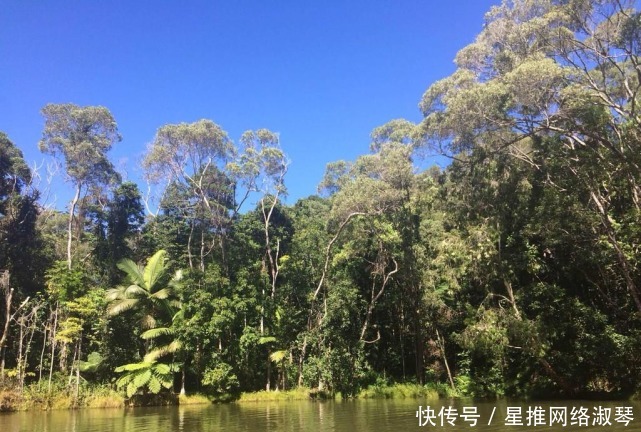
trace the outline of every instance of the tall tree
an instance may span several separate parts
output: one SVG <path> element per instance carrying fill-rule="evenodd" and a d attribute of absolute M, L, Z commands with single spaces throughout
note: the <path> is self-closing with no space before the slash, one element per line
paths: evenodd
<path fill-rule="evenodd" d="M 629 299 L 641 313 L 641 295 L 637 258 L 627 252 L 634 247 L 634 240 L 622 234 L 640 222 L 641 198 L 641 117 L 638 110 L 641 85 L 639 55 L 641 24 L 633 0 L 574 1 L 521 0 L 504 2 L 487 13 L 485 26 L 474 43 L 460 51 L 456 58 L 458 68 L 454 74 L 434 84 L 426 91 L 420 105 L 425 117 L 420 127 L 423 141 L 451 155 L 474 152 L 476 156 L 506 153 L 537 168 L 541 167 L 536 158 L 537 143 L 561 148 L 556 154 L 563 161 L 566 173 L 571 173 L 589 194 L 591 210 L 600 217 L 602 237 L 608 242 L 626 285 Z M 546 181 L 552 188 L 559 178 L 549 177 Z"/>
<path fill-rule="evenodd" d="M 161 206 L 170 206 L 182 213 L 182 217 L 189 221 L 190 228 L 187 249 L 190 268 L 194 267 L 192 253 L 193 243 L 198 242 L 199 269 L 204 272 L 206 258 L 218 243 L 224 256 L 224 234 L 229 222 L 229 211 L 233 204 L 235 184 L 225 174 L 227 164 L 235 157 L 235 149 L 226 132 L 219 126 L 210 120 L 203 119 L 190 124 L 184 123 L 166 125 L 159 128 L 142 164 L 147 177 L 152 183 L 163 183 Z M 213 231 L 216 235 L 209 239 L 208 231 Z"/>
<path fill-rule="evenodd" d="M 40 254 L 41 246 L 41 239 L 37 231 L 36 224 L 39 212 L 37 205 L 38 193 L 31 185 L 32 173 L 25 161 L 21 152 L 4 133 L 0 132 L 0 269 L 8 270 L 11 274 L 13 285 L 20 288 L 21 294 L 26 296 L 34 294 L 43 285 L 42 279 L 48 259 Z"/>
<path fill-rule="evenodd" d="M 66 104 L 48 104 L 42 110 L 45 122 L 42 138 L 39 143 L 40 150 L 44 152 L 64 159 L 68 180 L 74 184 L 75 194 L 70 204 L 67 231 L 67 266 L 71 269 L 73 256 L 72 251 L 73 224 L 76 212 L 76 207 L 82 195 L 90 188 L 97 188 L 121 180 L 106 154 L 116 142 L 121 140 L 115 120 L 107 108 L 99 106 L 91 106 L 81 107 L 74 104 Z"/>

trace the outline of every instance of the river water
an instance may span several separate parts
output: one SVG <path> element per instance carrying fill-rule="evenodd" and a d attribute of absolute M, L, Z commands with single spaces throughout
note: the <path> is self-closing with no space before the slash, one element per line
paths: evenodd
<path fill-rule="evenodd" d="M 169 431 L 202 432 L 224 431 L 233 432 L 281 431 L 285 432 L 298 431 L 394 432 L 435 430 L 446 431 L 518 432 L 523 431 L 567 431 L 606 432 L 641 431 L 641 401 L 596 401 L 514 402 L 506 401 L 482 402 L 466 400 L 349 400 L 314 402 L 310 401 L 238 403 L 217 405 L 179 406 L 153 408 L 64 410 L 45 412 L 32 411 L 0 415 L 0 432 L 30 431 L 37 432 L 162 432 Z"/>

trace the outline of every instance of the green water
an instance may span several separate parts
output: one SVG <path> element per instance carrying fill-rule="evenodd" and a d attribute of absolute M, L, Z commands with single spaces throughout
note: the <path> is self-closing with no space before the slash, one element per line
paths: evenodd
<path fill-rule="evenodd" d="M 641 403 L 637 401 L 602 402 L 586 401 L 558 401 L 549 403 L 535 402 L 528 403 L 503 401 L 493 402 L 463 401 L 389 400 L 359 400 L 317 402 L 305 401 L 276 403 L 272 402 L 195 406 L 124 409 L 88 409 L 73 411 L 38 412 L 34 411 L 0 415 L 0 432 L 30 431 L 55 432 L 145 432 L 185 431 L 191 432 L 234 431 L 306 431 L 393 432 L 430 430 L 453 431 L 562 431 L 641 431 Z M 589 426 L 570 425 L 572 410 L 578 411 L 581 407 L 585 408 Z M 556 413 L 567 411 L 567 427 L 556 423 L 550 426 L 550 407 L 557 407 Z M 630 407 L 632 411 L 632 419 L 629 424 L 616 421 L 617 408 Z M 545 425 L 527 426 L 527 416 L 528 406 L 531 412 L 545 413 L 539 416 L 539 421 L 545 421 Z M 452 426 L 448 424 L 444 415 L 438 415 L 441 408 L 451 406 L 456 410 Z M 476 426 L 472 426 L 472 416 L 467 423 L 462 417 L 464 407 L 479 414 Z M 523 426 L 505 425 L 509 407 L 515 423 L 519 421 L 518 410 L 520 406 Z M 419 405 L 424 410 L 428 407 L 433 411 L 423 411 L 429 414 L 431 422 L 416 416 Z M 419 426 L 420 419 L 426 426 Z M 575 421 L 579 421 L 580 416 L 575 416 Z M 605 424 L 608 419 L 611 425 Z"/>

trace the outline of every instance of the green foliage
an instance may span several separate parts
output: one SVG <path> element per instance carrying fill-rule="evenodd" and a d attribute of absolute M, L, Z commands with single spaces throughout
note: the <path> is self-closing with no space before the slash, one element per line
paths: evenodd
<path fill-rule="evenodd" d="M 4 132 L 0 132 L 0 198 L 4 199 L 10 194 L 15 192 L 20 193 L 22 189 L 31 181 L 31 172 L 23 157 L 22 152 L 13 143 Z"/>
<path fill-rule="evenodd" d="M 103 364 L 104 359 L 99 353 L 94 351 L 88 355 L 87 361 L 81 361 L 79 367 L 81 372 L 94 372 Z"/>
<path fill-rule="evenodd" d="M 131 182 L 123 182 L 114 189 L 106 204 L 92 206 L 90 212 L 93 216 L 94 224 L 93 230 L 95 246 L 93 252 L 94 264 L 98 271 L 103 270 L 107 285 L 114 285 L 120 280 L 120 273 L 116 264 L 124 257 L 131 257 L 139 247 L 140 239 L 139 232 L 143 226 L 144 220 L 144 211 L 141 195 L 137 185 Z"/>
<path fill-rule="evenodd" d="M 292 390 L 273 392 L 275 391 L 261 391 L 249 393 L 242 393 L 237 402 L 252 402 L 275 401 L 309 400 L 312 393 L 309 388 L 301 387 Z"/>
<path fill-rule="evenodd" d="M 174 287 L 182 277 L 182 273 L 178 272 L 170 279 L 167 271 L 166 258 L 166 251 L 160 250 L 150 257 L 145 267 L 139 266 L 129 259 L 123 259 L 118 264 L 118 268 L 127 275 L 126 284 L 107 291 L 107 299 L 109 303 L 107 311 L 109 315 L 114 316 L 132 309 L 139 309 L 142 314 L 141 322 L 143 327 L 148 329 L 155 327 L 159 319 L 170 320 L 179 304 L 174 297 Z"/>
<path fill-rule="evenodd" d="M 218 395 L 238 392 L 239 382 L 237 377 L 233 372 L 232 367 L 225 363 L 221 362 L 210 368 L 206 368 L 203 374 L 202 384 L 208 387 L 211 392 Z"/>
<path fill-rule="evenodd" d="M 115 382 L 118 389 L 125 391 L 128 398 L 139 392 L 157 394 L 164 388 L 171 389 L 173 385 L 173 373 L 177 371 L 177 365 L 154 362 L 141 362 L 139 363 L 133 363 L 121 366 L 115 369 L 115 372 L 124 374 Z"/>
<path fill-rule="evenodd" d="M 64 301 L 72 300 L 84 294 L 88 289 L 88 282 L 84 273 L 81 269 L 76 267 L 69 270 L 65 261 L 58 261 L 46 272 L 47 282 L 47 288 L 50 295 L 54 298 Z"/>
<path fill-rule="evenodd" d="M 407 383 L 389 385 L 383 381 L 380 381 L 359 392 L 357 396 L 360 399 L 403 399 L 407 398 L 412 399 L 426 399 L 431 400 L 439 398 L 439 394 L 433 387 Z"/>
<path fill-rule="evenodd" d="M 43 136 L 39 144 L 41 151 L 55 155 L 62 155 L 66 164 L 66 172 L 76 185 L 108 184 L 119 177 L 110 161 L 106 158 L 106 153 L 114 143 L 121 140 L 115 120 L 107 108 L 90 106 L 82 107 L 72 104 L 48 104 L 41 110 L 45 120 Z"/>
<path fill-rule="evenodd" d="M 37 220 L 39 212 L 36 202 L 39 196 L 38 191 L 31 185 L 32 173 L 23 157 L 22 153 L 4 133 L 0 131 L 0 269 L 9 270 L 14 287 L 18 288 L 21 294 L 25 296 L 32 295 L 41 290 L 44 284 L 43 273 L 51 260 L 43 250 L 42 237 L 37 230 Z"/>
<path fill-rule="evenodd" d="M 211 404 L 212 402 L 207 396 L 200 394 L 194 394 L 186 395 L 180 394 L 178 400 L 178 405 L 200 405 Z"/>

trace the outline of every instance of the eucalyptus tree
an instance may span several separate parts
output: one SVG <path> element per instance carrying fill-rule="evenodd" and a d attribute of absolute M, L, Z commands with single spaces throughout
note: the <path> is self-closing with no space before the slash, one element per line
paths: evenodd
<path fill-rule="evenodd" d="M 203 119 L 193 123 L 170 124 L 159 128 L 154 139 L 150 145 L 143 161 L 146 177 L 153 183 L 164 183 L 163 195 L 172 192 L 174 199 L 172 204 L 183 212 L 183 216 L 189 223 L 190 234 L 188 239 L 187 252 L 190 267 L 195 268 L 192 256 L 193 242 L 198 242 L 199 269 L 205 271 L 205 259 L 212 251 L 217 241 L 224 256 L 224 238 L 230 219 L 229 211 L 234 199 L 235 184 L 225 173 L 229 162 L 235 157 L 236 149 L 225 131 L 212 121 Z M 218 235 L 210 239 L 206 236 L 209 229 L 202 226 L 198 233 L 195 228 L 199 220 L 206 223 Z M 168 201 L 161 201 L 162 206 Z"/>
<path fill-rule="evenodd" d="M 307 331 L 308 319 L 307 312 L 311 306 L 309 293 L 313 292 L 316 288 L 317 281 L 320 279 L 325 257 L 323 252 L 329 241 L 327 227 L 331 205 L 329 200 L 318 196 L 311 196 L 296 202 L 290 211 L 292 229 L 291 244 L 287 253 L 280 261 L 280 268 L 283 281 L 279 291 L 282 297 L 287 300 L 279 303 L 282 310 L 279 324 L 276 328 L 281 331 L 278 336 L 280 343 L 289 348 L 290 361 L 296 365 L 297 379 L 293 382 L 300 386 L 304 383 L 304 368 L 307 352 Z"/>
<path fill-rule="evenodd" d="M 48 104 L 42 110 L 45 122 L 42 138 L 39 142 L 39 147 L 41 151 L 64 159 L 67 178 L 74 185 L 75 193 L 70 204 L 67 231 L 67 265 L 70 270 L 72 265 L 72 241 L 73 224 L 76 212 L 76 207 L 82 195 L 90 188 L 99 188 L 119 181 L 120 178 L 106 154 L 116 142 L 121 140 L 115 120 L 107 108 L 99 106 L 89 106 L 83 107 L 69 103 L 65 104 Z"/>
<path fill-rule="evenodd" d="M 391 309 L 395 307 L 392 302 L 381 307 L 391 295 L 404 300 L 406 307 L 420 299 L 411 299 L 410 289 L 397 297 L 389 290 L 401 286 L 398 281 L 404 278 L 408 286 L 415 286 L 412 267 L 416 265 L 407 249 L 411 249 L 414 236 L 412 204 L 415 178 L 412 156 L 413 148 L 399 141 L 376 134 L 377 142 L 374 153 L 360 157 L 354 163 L 340 162 L 330 165 L 321 186 L 325 190 L 331 192 L 327 242 L 323 247 L 323 262 L 318 271 L 317 283 L 310 295 L 307 336 L 303 341 L 302 352 L 309 349 L 312 362 L 322 366 L 317 360 L 334 352 L 339 356 L 335 360 L 342 364 L 348 357 L 353 362 L 349 370 L 361 372 L 346 375 L 336 370 L 328 375 L 317 372 L 322 385 L 327 376 L 334 376 L 329 385 L 342 387 L 343 391 L 354 392 L 359 384 L 357 376 L 367 368 L 367 358 L 381 357 L 380 341 L 384 339 L 385 349 L 391 349 L 397 343 L 386 340 L 399 331 L 385 325 L 395 320 L 386 320 Z M 348 325 L 335 308 L 352 311 L 354 317 Z M 342 349 L 338 350 L 336 337 L 343 341 Z M 343 378 L 336 380 L 340 374 Z"/>
<path fill-rule="evenodd" d="M 277 235 L 272 225 L 282 199 L 286 194 L 285 177 L 288 168 L 289 162 L 285 154 L 280 147 L 278 134 L 266 129 L 259 129 L 255 131 L 246 131 L 241 137 L 242 152 L 236 160 L 228 166 L 231 174 L 237 181 L 239 192 L 239 197 L 235 213 L 239 211 L 244 202 L 251 196 L 257 196 L 258 202 L 257 209 L 262 221 L 263 244 L 261 260 L 261 269 L 268 277 L 267 287 L 261 282 L 260 335 L 266 335 L 266 322 L 267 317 L 266 302 L 274 304 L 276 298 L 283 244 L 281 245 L 282 236 Z M 270 390 L 271 374 L 271 362 L 268 349 L 267 358 L 267 378 L 266 389 Z"/>
<path fill-rule="evenodd" d="M 602 236 L 610 245 L 612 257 L 623 276 L 628 295 L 637 312 L 641 312 L 641 297 L 635 242 L 626 234 L 637 223 L 641 204 L 641 164 L 639 142 L 641 119 L 638 113 L 638 96 L 641 89 L 639 55 L 640 16 L 632 0 L 576 1 L 523 0 L 503 3 L 491 9 L 486 18 L 486 24 L 474 43 L 461 50 L 456 57 L 457 70 L 450 76 L 432 85 L 425 93 L 420 105 L 424 118 L 420 126 L 421 141 L 455 158 L 460 153 L 474 154 L 473 160 L 498 153 L 507 153 L 539 170 L 546 163 L 536 156 L 542 147 L 558 146 L 557 156 L 564 164 L 564 172 L 573 175 L 590 197 L 590 209 L 599 217 Z M 545 180 L 549 187 L 554 187 L 559 178 L 550 177 Z"/>

